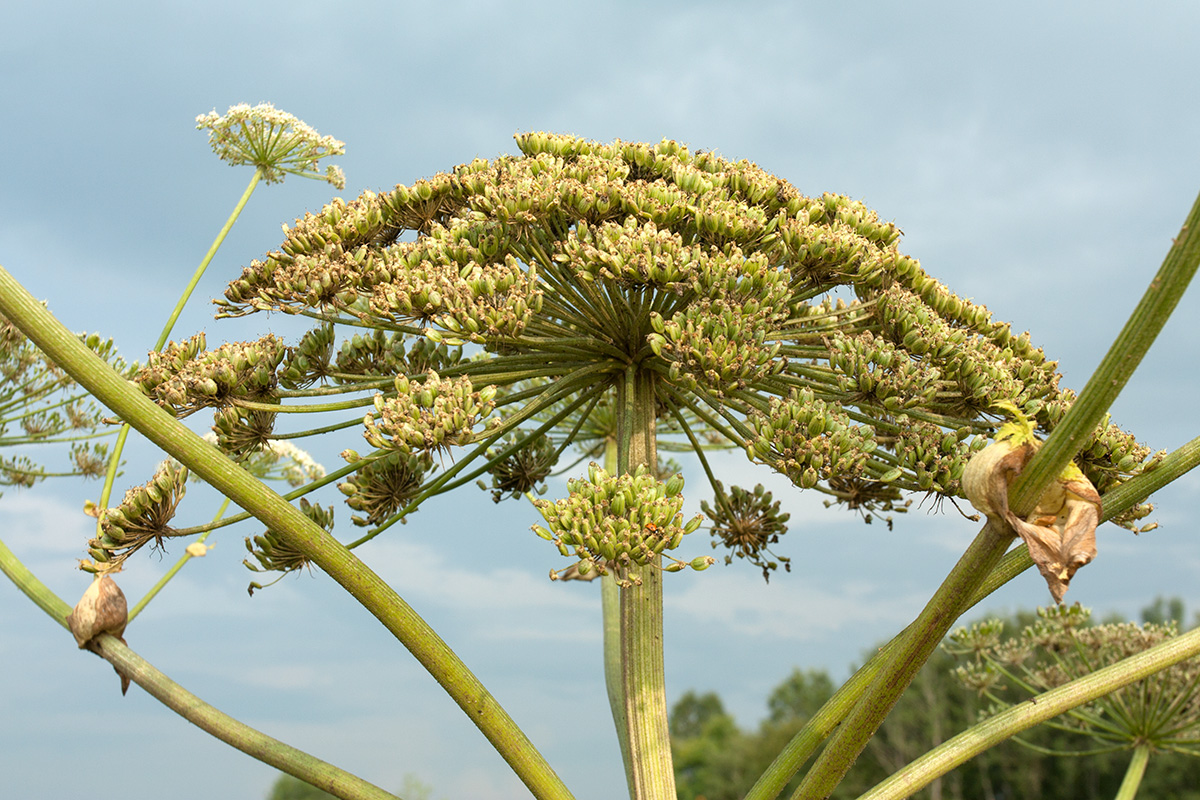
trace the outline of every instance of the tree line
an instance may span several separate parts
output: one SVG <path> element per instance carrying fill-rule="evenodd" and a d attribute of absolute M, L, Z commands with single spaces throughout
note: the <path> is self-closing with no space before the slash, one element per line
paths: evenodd
<path fill-rule="evenodd" d="M 756 729 L 742 729 L 715 693 L 686 692 L 672 707 L 670 721 L 679 800 L 735 800 L 742 798 L 780 750 L 831 697 L 837 686 L 825 670 L 795 670 L 772 691 L 766 701 L 766 716 Z M 1077 734 L 1043 725 L 984 753 L 913 796 L 935 800 L 1011 800 L 1036 797 L 1045 800 L 1088 800 L 1115 797 L 1130 760 L 1130 750 L 1068 757 L 1058 752 L 1088 750 L 1088 741 Z M 968 688 L 954 674 L 964 661 L 940 649 L 919 673 L 832 798 L 854 798 L 922 754 L 978 721 L 990 703 Z M 1139 796 L 1200 800 L 1200 759 L 1176 752 L 1155 753 L 1141 785 Z M 1141 612 L 1144 623 L 1184 622 L 1184 605 L 1181 600 L 1160 598 Z M 1005 620 L 1005 630 L 1019 631 L 1037 621 L 1034 612 L 1020 612 Z M 781 796 L 786 798 L 800 780 L 796 777 Z"/>

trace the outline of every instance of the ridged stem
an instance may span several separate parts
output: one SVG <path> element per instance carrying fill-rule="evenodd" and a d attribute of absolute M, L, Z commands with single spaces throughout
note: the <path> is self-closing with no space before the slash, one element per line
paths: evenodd
<path fill-rule="evenodd" d="M 94 641 L 90 649 L 112 664 L 119 672 L 184 718 L 222 741 L 263 762 L 346 800 L 396 800 L 395 796 L 346 771 L 275 739 L 230 717 L 189 692 L 152 666 L 118 639 L 106 634 Z M 65 619 L 72 609 L 31 573 L 0 540 L 0 568 L 14 584 L 64 629 L 68 627 Z"/>
<path fill-rule="evenodd" d="M 568 798 L 572 795 L 508 714 L 427 623 L 382 579 L 325 530 L 147 398 L 91 351 L 31 296 L 7 271 L 0 267 L 0 311 L 85 389 L 139 432 L 239 506 L 247 510 L 334 579 L 383 624 L 413 654 L 463 710 L 537 798 Z"/>
<path fill-rule="evenodd" d="M 625 712 L 625 701 L 622 664 L 620 589 L 611 574 L 600 577 L 603 638 L 603 655 L 606 689 L 617 735 L 618 743 L 626 776 L 627 786 L 632 793 L 633 779 L 633 765 Z M 604 469 L 611 474 L 617 474 L 617 440 L 609 436 L 605 445 Z"/>
<path fill-rule="evenodd" d="M 631 794 L 632 800 L 675 800 L 676 794 L 668 725 L 663 649 L 662 573 L 657 558 L 654 563 L 631 569 L 629 577 L 640 581 L 621 588 L 620 599 L 623 687 L 629 751 L 633 767 Z M 638 465 L 647 464 L 653 469 L 657 464 L 655 406 L 653 376 L 639 371 L 631 365 L 618 385 L 617 408 L 621 411 L 620 418 L 618 463 L 623 472 L 632 472 Z"/>
<path fill-rule="evenodd" d="M 1194 629 L 1121 661 L 1022 702 L 974 726 L 937 747 L 861 796 L 858 800 L 898 800 L 909 797 L 934 780 L 1012 736 L 1075 708 L 1200 654 L 1200 627 Z"/>
<path fill-rule="evenodd" d="M 1030 512 L 1040 496 L 1085 443 L 1156 337 L 1200 264 L 1200 201 L 1198 197 L 1170 251 L 1136 309 L 1079 397 L 1015 483 L 1010 493 L 1011 507 L 1019 516 Z M 902 636 L 865 693 L 843 721 L 795 793 L 795 798 L 826 798 L 849 769 L 903 691 L 960 614 L 968 607 L 967 602 L 999 561 L 1014 534 L 1008 526 L 989 521 L 913 625 Z"/>

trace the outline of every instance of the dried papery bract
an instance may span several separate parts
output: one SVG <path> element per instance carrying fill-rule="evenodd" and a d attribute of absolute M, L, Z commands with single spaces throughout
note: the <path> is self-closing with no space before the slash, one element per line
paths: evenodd
<path fill-rule="evenodd" d="M 1010 405 L 1006 407 L 1017 419 L 1001 427 L 993 443 L 972 458 L 963 475 L 964 490 L 975 508 L 989 516 L 1001 518 L 1022 538 L 1056 602 L 1060 602 L 1075 572 L 1096 557 L 1095 530 L 1100 521 L 1101 503 L 1098 492 L 1073 462 L 1044 493 L 1033 511 L 1023 519 L 1008 509 L 1008 490 L 1040 446 L 1030 423 L 1018 409 Z"/>
<path fill-rule="evenodd" d="M 89 642 L 102 633 L 109 633 L 119 638 L 123 635 L 127 620 L 127 604 L 124 594 L 114 580 L 109 575 L 102 575 L 95 578 L 67 618 L 68 625 L 80 649 L 85 648 Z"/>

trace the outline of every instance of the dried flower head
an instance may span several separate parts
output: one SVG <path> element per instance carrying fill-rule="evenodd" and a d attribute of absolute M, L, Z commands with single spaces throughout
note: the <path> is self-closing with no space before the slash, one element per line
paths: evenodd
<path fill-rule="evenodd" d="M 252 597 L 255 590 L 264 588 L 276 582 L 289 572 L 297 571 L 309 565 L 309 560 L 286 539 L 273 530 L 268 530 L 262 535 L 245 539 L 245 547 L 258 564 L 251 563 L 249 559 L 244 559 L 243 564 L 252 571 L 261 573 L 270 572 L 282 573 L 272 583 L 264 585 L 253 581 L 248 588 L 248 592 Z M 334 511 L 332 506 L 325 508 L 310 503 L 302 497 L 298 507 L 308 518 L 327 531 L 331 531 L 334 523 Z"/>
<path fill-rule="evenodd" d="M 701 509 L 713 522 L 711 533 L 716 540 L 711 543 L 713 548 L 723 545 L 729 552 L 724 558 L 726 564 L 730 564 L 734 557 L 745 559 L 762 569 L 764 580 L 769 581 L 770 573 L 781 564 L 790 572 L 790 558 L 775 555 L 770 549 L 787 530 L 786 522 L 791 515 L 780 512 L 780 501 L 773 501 L 772 495 L 760 484 L 751 491 L 732 485 L 727 495 L 721 482 L 717 481 L 714 487 L 716 491 L 716 509 L 710 507 L 707 502 L 701 501 Z"/>
<path fill-rule="evenodd" d="M 100 518 L 99 535 L 88 542 L 89 553 L 96 562 L 84 561 L 81 566 L 85 571 L 111 573 L 119 571 L 127 558 L 147 544 L 162 548 L 164 540 L 175 535 L 175 530 L 169 526 L 179 502 L 186 493 L 187 468 L 172 460 L 166 460 L 160 465 L 153 478 L 145 484 L 128 490 L 119 506 L 100 510 L 90 505 L 86 510 Z"/>
<path fill-rule="evenodd" d="M 328 166 L 323 174 L 318 172 L 320 159 L 344 154 L 344 143 L 329 136 L 321 136 L 312 128 L 294 116 L 275 108 L 270 104 L 260 104 L 252 107 L 246 104 L 233 105 L 223 116 L 214 111 L 196 117 L 197 130 L 209 129 L 209 144 L 220 159 L 234 165 L 249 164 L 261 170 L 264 180 L 269 183 L 281 182 L 287 173 L 325 181 L 339 189 L 344 188 L 345 180 L 340 167 Z"/>
<path fill-rule="evenodd" d="M 379 525 L 410 504 L 417 496 L 427 474 L 433 469 L 434 461 L 429 453 L 414 453 L 392 450 L 372 459 L 361 459 L 362 466 L 344 482 L 338 485 L 339 490 L 347 497 L 346 502 L 349 507 L 366 515 L 352 517 L 353 524 L 361 526 Z M 347 450 L 351 463 L 359 461 L 357 454 Z"/>

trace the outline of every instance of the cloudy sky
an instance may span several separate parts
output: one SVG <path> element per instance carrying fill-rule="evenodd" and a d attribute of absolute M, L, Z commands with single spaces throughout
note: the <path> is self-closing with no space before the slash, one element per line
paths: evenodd
<path fill-rule="evenodd" d="M 144 357 L 176 297 L 251 175 L 216 161 L 193 119 L 240 102 L 271 102 L 345 142 L 346 198 L 515 150 L 510 136 L 531 129 L 654 142 L 666 137 L 755 162 L 812 195 L 833 190 L 864 201 L 906 231 L 902 247 L 956 292 L 984 303 L 1059 360 L 1066 385 L 1081 388 L 1158 266 L 1200 187 L 1200 110 L 1187 87 L 1200 71 L 1200 8 L 1183 2 L 993 3 L 475 3 L 315 2 L 80 3 L 48 1 L 9 8 L 0 49 L 0 129 L 9 157 L 0 186 L 0 262 L 74 329 L 110 334 L 130 358 Z M 446 798 L 515 798 L 527 795 L 478 733 L 397 642 L 323 576 L 298 577 L 248 598 L 241 542 L 249 529 L 222 531 L 209 558 L 192 564 L 131 628 L 127 638 L 136 651 L 208 701 L 253 725 L 395 791 L 413 773 Z M 828 669 L 836 678 L 915 615 L 976 530 L 960 517 L 913 511 L 890 530 L 862 524 L 732 457 L 719 464 L 728 482 L 767 483 L 793 516 L 781 551 L 795 566 L 766 587 L 752 566 L 668 576 L 667 667 L 671 699 L 690 689 L 717 691 L 744 726 L 762 718 L 766 694 L 795 667 Z M 621 770 L 603 696 L 596 586 L 550 584 L 545 574 L 562 560 L 528 531 L 535 512 L 516 502 L 497 511 L 483 491 L 439 500 L 359 553 L 438 629 L 541 748 L 581 800 L 619 796 Z M 13 797 L 262 798 L 276 773 L 199 732 L 134 688 L 122 699 L 114 675 L 8 585 L 0 581 L 0 770 Z M 1137 537 L 1109 525 L 1099 531 L 1100 557 L 1077 577 L 1067 598 L 1132 617 L 1161 593 L 1200 607 L 1197 479 L 1188 476 L 1158 496 L 1160 530 Z M 278 316 L 214 323 L 207 303 L 248 262 L 280 243 L 279 225 L 329 200 L 330 186 L 294 178 L 257 191 L 176 331 L 207 330 L 210 343 L 273 331 L 294 338 L 298 328 Z M 1192 292 L 1114 409 L 1116 420 L 1156 448 L 1173 448 L 1194 437 L 1198 298 Z M 88 583 L 73 567 L 91 528 L 79 508 L 99 487 L 61 484 L 0 497 L 0 538 L 70 603 Z M 987 603 L 999 612 L 1048 602 L 1041 579 L 1027 573 Z M 127 595 L 136 599 L 176 557 L 141 557 L 121 577 Z M 159 455 L 145 445 L 130 450 L 129 485 L 148 478 Z M 182 514 L 189 523 L 211 517 L 216 501 L 198 490 Z M 330 467 L 355 434 L 317 453 Z"/>

